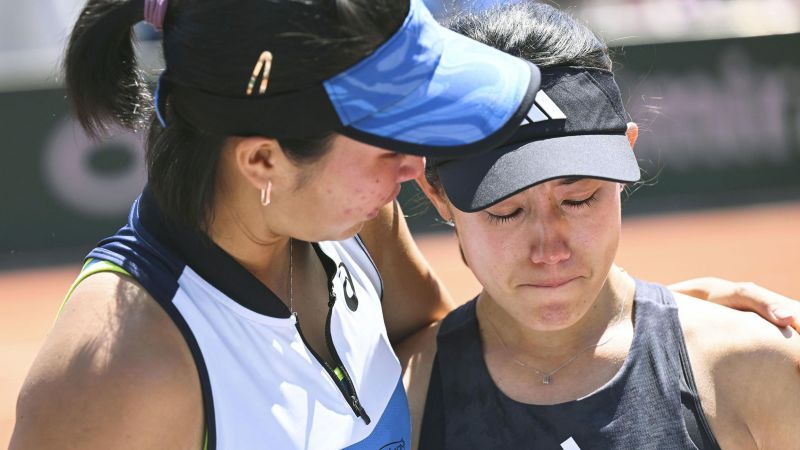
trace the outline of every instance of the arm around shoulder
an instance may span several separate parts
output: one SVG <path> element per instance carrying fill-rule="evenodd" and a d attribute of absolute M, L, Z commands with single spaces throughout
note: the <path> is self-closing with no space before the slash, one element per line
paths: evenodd
<path fill-rule="evenodd" d="M 398 203 L 394 202 L 383 207 L 378 217 L 365 225 L 360 235 L 371 255 L 384 282 L 383 308 L 388 333 L 392 342 L 397 342 L 441 318 L 453 308 L 452 301 L 444 285 L 435 274 L 413 240 Z"/>
<path fill-rule="evenodd" d="M 791 328 L 776 329 L 760 319 L 752 318 L 752 326 L 738 331 L 751 339 L 750 347 L 745 361 L 741 364 L 736 364 L 728 378 L 738 378 L 743 384 L 752 379 L 753 387 L 743 390 L 740 400 L 746 421 L 759 449 L 784 449 L 800 447 L 800 336 Z"/>
<path fill-rule="evenodd" d="M 777 328 L 751 313 L 743 313 L 692 299 L 683 299 L 678 302 L 681 309 L 681 320 L 692 365 L 704 409 L 723 448 L 796 448 L 800 439 L 800 337 L 792 328 Z M 745 440 L 751 444 L 742 445 Z"/>
<path fill-rule="evenodd" d="M 115 274 L 104 273 L 90 276 L 78 286 L 47 338 L 28 375 L 18 399 L 16 423 L 9 450 L 59 448 L 108 449 L 202 448 L 203 410 L 199 379 L 188 347 L 177 329 L 163 310 L 137 283 Z"/>

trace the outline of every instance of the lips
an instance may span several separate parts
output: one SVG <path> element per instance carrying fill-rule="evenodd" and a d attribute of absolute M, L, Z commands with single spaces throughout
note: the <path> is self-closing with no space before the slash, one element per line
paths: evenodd
<path fill-rule="evenodd" d="M 539 281 L 532 283 L 527 283 L 524 285 L 538 288 L 555 288 L 563 286 L 579 278 L 580 277 L 566 277 L 568 278 L 563 278 L 544 280 Z"/>

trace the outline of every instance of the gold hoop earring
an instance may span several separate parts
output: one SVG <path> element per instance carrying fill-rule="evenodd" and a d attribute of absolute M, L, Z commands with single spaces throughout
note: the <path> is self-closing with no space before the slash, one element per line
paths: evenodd
<path fill-rule="evenodd" d="M 271 180 L 268 180 L 267 184 L 265 188 L 261 190 L 261 197 L 260 199 L 262 206 L 268 206 L 271 202 L 271 193 L 272 185 Z"/>

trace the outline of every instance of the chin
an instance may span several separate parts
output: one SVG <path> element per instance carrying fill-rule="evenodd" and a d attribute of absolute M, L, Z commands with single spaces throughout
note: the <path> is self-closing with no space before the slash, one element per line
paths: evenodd
<path fill-rule="evenodd" d="M 585 312 L 578 296 L 571 290 L 564 290 L 568 292 L 561 292 L 557 289 L 548 295 L 538 292 L 534 295 L 519 296 L 526 300 L 527 305 L 519 313 L 527 317 L 526 322 L 531 329 L 539 331 L 555 331 L 567 328 L 579 321 Z"/>
<path fill-rule="evenodd" d="M 576 313 L 574 305 L 556 304 L 548 304 L 535 308 L 534 317 L 535 319 L 530 322 L 533 328 L 542 331 L 555 331 L 567 328 L 575 324 L 581 318 Z"/>
<path fill-rule="evenodd" d="M 360 232 L 363 228 L 365 222 L 359 222 L 349 227 L 349 228 L 336 231 L 330 234 L 330 236 L 323 240 L 330 241 L 340 241 L 348 239 L 353 237 Z"/>

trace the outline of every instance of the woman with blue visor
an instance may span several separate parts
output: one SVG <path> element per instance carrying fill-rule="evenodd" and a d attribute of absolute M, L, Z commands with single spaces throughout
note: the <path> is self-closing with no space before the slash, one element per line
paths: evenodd
<path fill-rule="evenodd" d="M 540 84 L 537 67 L 440 27 L 420 1 L 370 0 L 226 0 L 220 1 L 90 0 L 79 17 L 67 48 L 65 67 L 68 97 L 84 127 L 100 135 L 112 123 L 147 132 L 148 185 L 132 208 L 127 225 L 93 249 L 20 394 L 13 449 L 62 447 L 93 448 L 356 449 L 407 448 L 410 443 L 409 412 L 392 343 L 442 317 L 450 308 L 446 292 L 417 251 L 395 203 L 400 183 L 420 175 L 426 157 L 463 157 L 505 143 L 531 109 Z M 130 27 L 144 18 L 162 31 L 165 67 L 151 101 L 136 63 Z"/>

